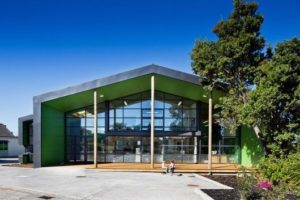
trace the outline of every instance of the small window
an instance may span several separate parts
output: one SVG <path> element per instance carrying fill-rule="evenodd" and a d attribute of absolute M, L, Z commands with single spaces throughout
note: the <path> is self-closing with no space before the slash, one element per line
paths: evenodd
<path fill-rule="evenodd" d="M 6 141 L 0 140 L 0 150 L 2 150 L 7 151 L 8 149 L 8 141 Z"/>

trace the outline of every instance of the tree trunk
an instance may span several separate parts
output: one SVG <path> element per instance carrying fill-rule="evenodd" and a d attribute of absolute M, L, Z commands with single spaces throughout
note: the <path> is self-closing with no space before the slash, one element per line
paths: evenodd
<path fill-rule="evenodd" d="M 258 139 L 263 150 L 264 155 L 265 157 L 268 153 L 267 154 L 267 149 L 265 144 L 263 140 L 260 136 L 261 131 L 260 130 L 258 126 L 256 125 L 252 126 L 252 127 L 256 135 L 257 139 Z"/>

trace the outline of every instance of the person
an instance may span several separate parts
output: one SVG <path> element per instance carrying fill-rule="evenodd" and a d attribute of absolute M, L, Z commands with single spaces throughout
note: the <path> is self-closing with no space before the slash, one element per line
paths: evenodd
<path fill-rule="evenodd" d="M 175 164 L 173 159 L 170 163 L 169 168 L 170 174 L 173 175 L 175 167 Z"/>
<path fill-rule="evenodd" d="M 162 166 L 161 164 L 163 173 L 168 173 L 168 168 L 165 164 L 165 161 L 162 161 Z"/>

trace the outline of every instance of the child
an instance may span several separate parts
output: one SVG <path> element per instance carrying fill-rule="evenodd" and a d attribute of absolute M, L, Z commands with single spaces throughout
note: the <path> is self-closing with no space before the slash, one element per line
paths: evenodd
<path fill-rule="evenodd" d="M 173 175 L 175 167 L 175 164 L 173 159 L 170 163 L 169 168 L 170 174 Z"/>
<path fill-rule="evenodd" d="M 166 165 L 165 166 L 165 161 L 163 161 L 162 164 L 162 169 L 163 173 L 168 173 L 168 169 Z"/>

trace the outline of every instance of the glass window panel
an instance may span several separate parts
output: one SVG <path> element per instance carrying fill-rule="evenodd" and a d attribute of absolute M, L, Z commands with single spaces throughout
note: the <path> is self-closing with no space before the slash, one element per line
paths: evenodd
<path fill-rule="evenodd" d="M 89 127 L 94 126 L 94 118 L 86 118 L 86 126 Z"/>
<path fill-rule="evenodd" d="M 171 127 L 166 127 L 165 125 L 164 130 L 165 131 L 171 131 L 170 128 Z"/>
<path fill-rule="evenodd" d="M 141 114 L 141 110 L 139 109 L 125 109 L 124 107 L 124 117 L 136 117 L 140 118 Z"/>
<path fill-rule="evenodd" d="M 163 119 L 154 119 L 154 122 L 155 126 L 163 126 Z"/>
<path fill-rule="evenodd" d="M 142 117 L 149 117 L 150 119 L 151 115 L 151 110 L 149 109 L 146 109 L 142 110 Z M 163 109 L 155 109 L 154 111 L 155 117 L 163 117 Z"/>
<path fill-rule="evenodd" d="M 112 130 L 114 126 L 114 118 L 109 118 L 109 122 L 110 130 Z"/>
<path fill-rule="evenodd" d="M 78 127 L 82 126 L 85 126 L 85 118 L 66 118 L 66 126 L 80 126 Z"/>
<path fill-rule="evenodd" d="M 116 143 L 117 137 L 113 137 L 109 136 L 111 137 L 106 137 L 106 143 L 107 141 L 106 148 L 106 152 L 109 153 L 115 153 L 116 147 Z"/>
<path fill-rule="evenodd" d="M 142 117 L 151 117 L 151 110 L 149 109 L 143 109 L 142 112 Z"/>
<path fill-rule="evenodd" d="M 136 131 L 140 130 L 140 122 L 141 122 L 140 118 L 124 118 L 124 125 L 127 130 L 136 130 Z"/>
<path fill-rule="evenodd" d="M 142 108 L 146 108 L 150 109 L 151 107 L 151 101 L 149 100 L 143 100 L 142 103 Z"/>
<path fill-rule="evenodd" d="M 195 137 L 185 137 L 181 138 L 183 139 L 183 145 L 194 145 L 194 141 L 195 143 L 194 138 Z"/>
<path fill-rule="evenodd" d="M 104 128 L 105 124 L 105 118 L 98 118 L 98 126 L 103 126 Z"/>
<path fill-rule="evenodd" d="M 166 117 L 165 122 L 165 126 L 168 127 L 177 126 L 181 126 L 181 118 L 180 120 L 174 119 L 167 119 Z"/>
<path fill-rule="evenodd" d="M 164 108 L 164 102 L 160 100 L 156 100 L 154 101 L 155 107 L 156 108 Z"/>
<path fill-rule="evenodd" d="M 103 117 L 104 119 L 105 115 L 105 110 L 101 109 L 102 110 L 98 110 L 98 117 Z"/>
<path fill-rule="evenodd" d="M 105 132 L 105 127 L 98 127 L 97 131 L 99 135 L 100 134 L 104 134 Z M 99 141 L 98 140 L 98 142 L 99 142 Z"/>
<path fill-rule="evenodd" d="M 161 109 L 155 109 L 154 111 L 155 117 L 163 117 L 163 113 L 164 115 L 163 111 L 165 110 Z"/>
<path fill-rule="evenodd" d="M 165 108 L 172 109 L 181 109 L 181 107 L 180 102 L 182 101 L 177 100 L 179 101 L 173 100 L 166 100 L 165 103 Z"/>
<path fill-rule="evenodd" d="M 93 117 L 94 115 L 94 108 L 93 107 L 89 107 L 87 108 L 86 109 L 86 117 Z"/>
<path fill-rule="evenodd" d="M 151 120 L 149 119 L 143 119 L 142 122 L 142 126 L 147 127 L 149 126 L 149 128 L 151 124 Z"/>
<path fill-rule="evenodd" d="M 183 118 L 196 118 L 196 110 L 183 110 Z"/>
<path fill-rule="evenodd" d="M 123 117 L 123 109 L 116 109 L 116 117 Z"/>
<path fill-rule="evenodd" d="M 90 127 L 88 128 L 86 128 L 85 131 L 87 136 L 95 134 L 94 133 L 94 128 Z"/>
<path fill-rule="evenodd" d="M 114 109 L 110 109 L 109 112 L 109 117 L 114 117 Z"/>
<path fill-rule="evenodd" d="M 158 131 L 163 131 L 165 129 L 162 127 L 155 127 L 154 129 Z"/>
<path fill-rule="evenodd" d="M 115 129 L 116 130 L 123 130 L 125 128 L 123 122 L 123 118 L 116 118 Z"/>
<path fill-rule="evenodd" d="M 69 135 L 79 136 L 84 134 L 84 132 L 85 128 L 81 127 L 66 127 L 66 134 Z"/>
<path fill-rule="evenodd" d="M 143 137 L 142 140 L 142 153 L 150 153 L 150 137 Z"/>
<path fill-rule="evenodd" d="M 150 131 L 151 127 L 150 129 L 150 126 L 146 127 L 142 127 L 142 131 Z"/>
<path fill-rule="evenodd" d="M 182 117 L 182 110 L 180 109 L 165 109 L 165 118 L 170 118 L 181 119 Z"/>
<path fill-rule="evenodd" d="M 183 127 L 187 128 L 192 127 L 196 127 L 196 122 L 195 118 L 192 118 L 188 119 L 183 119 Z"/>

